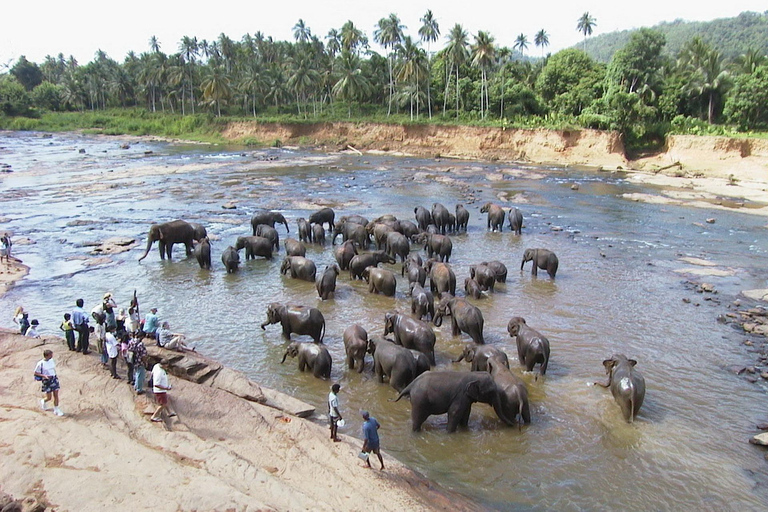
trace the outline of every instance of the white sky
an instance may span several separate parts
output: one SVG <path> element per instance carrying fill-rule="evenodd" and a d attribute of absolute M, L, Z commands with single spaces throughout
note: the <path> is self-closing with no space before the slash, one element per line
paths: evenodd
<path fill-rule="evenodd" d="M 735 16 L 744 11 L 765 12 L 768 6 L 764 0 L 699 1 L 685 0 L 591 0 L 580 2 L 558 0 L 517 2 L 510 0 L 493 0 L 477 4 L 470 0 L 393 0 L 378 2 L 359 0 L 289 0 L 284 3 L 260 0 L 131 0 L 124 2 L 97 0 L 3 0 L 0 9 L 0 71 L 23 55 L 33 62 L 41 63 L 46 55 L 73 55 L 82 65 L 92 60 L 98 48 L 120 63 L 130 50 L 140 53 L 149 50 L 148 41 L 153 34 L 158 37 L 162 51 L 169 54 L 177 52 L 179 42 L 184 35 L 214 41 L 222 32 L 237 42 L 246 34 L 260 31 L 276 40 L 293 40 L 293 27 L 301 17 L 311 31 L 323 40 L 331 28 L 340 28 L 348 19 L 365 32 L 375 50 L 382 51 L 372 41 L 373 32 L 379 19 L 395 12 L 406 27 L 405 33 L 418 40 L 419 19 L 431 8 L 440 26 L 441 37 L 431 50 L 441 48 L 451 27 L 458 22 L 472 37 L 479 29 L 489 32 L 500 46 L 512 47 L 518 34 L 525 33 L 529 42 L 529 54 L 541 53 L 533 44 L 534 34 L 542 28 L 549 34 L 550 45 L 547 50 L 553 53 L 582 41 L 582 35 L 576 31 L 577 20 L 587 10 L 597 21 L 593 36 L 614 31 L 653 25 L 659 22 L 676 20 L 702 21 Z"/>

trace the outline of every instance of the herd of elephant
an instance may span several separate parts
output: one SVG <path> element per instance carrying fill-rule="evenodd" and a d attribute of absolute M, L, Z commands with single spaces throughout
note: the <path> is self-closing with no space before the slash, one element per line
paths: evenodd
<path fill-rule="evenodd" d="M 525 383 L 511 371 L 507 355 L 496 347 L 484 344 L 482 311 L 465 298 L 456 297 L 456 277 L 449 263 L 453 246 L 450 233 L 466 231 L 470 213 L 460 203 L 453 214 L 444 206 L 436 202 L 430 211 L 420 206 L 414 209 L 416 223 L 387 214 L 371 221 L 359 215 L 342 216 L 337 223 L 332 208 L 323 208 L 297 221 L 299 239 L 289 238 L 284 241 L 286 254 L 281 265 L 281 274 L 313 282 L 322 301 L 333 297 L 339 272 L 348 270 L 350 279 L 365 279 L 369 292 L 394 297 L 396 289 L 396 273 L 378 264 L 402 262 L 401 275 L 407 277 L 411 302 L 411 316 L 393 310 L 384 314 L 384 336 L 370 335 L 357 323 L 343 331 L 347 368 L 363 372 L 366 354 L 373 356 L 373 369 L 379 383 L 385 380 L 399 393 L 395 401 L 410 396 L 412 428 L 417 431 L 430 415 L 448 413 L 447 431 L 467 426 L 472 403 L 479 402 L 491 405 L 499 418 L 508 425 L 530 423 L 530 407 Z M 262 327 L 280 323 L 284 339 L 290 340 L 291 334 L 310 336 L 315 343 L 289 343 L 281 362 L 289 356 L 297 358 L 299 371 L 311 371 L 316 378 L 331 378 L 332 357 L 323 343 L 326 322 L 321 311 L 315 307 L 270 303 Z M 276 224 L 283 224 L 290 234 L 288 222 L 280 212 L 260 211 L 251 218 L 252 236 L 241 236 L 223 251 L 221 260 L 228 273 L 237 271 L 240 263 L 239 251 L 245 249 L 246 259 L 261 257 L 271 260 L 280 247 Z M 177 220 L 151 226 L 143 259 L 157 240 L 161 258 L 171 258 L 173 244 L 184 244 L 188 256 L 194 254 L 202 269 L 211 269 L 211 246 L 204 226 Z M 619 354 L 603 362 L 608 376 L 607 384 L 627 421 L 632 422 L 644 400 L 645 386 L 643 377 L 634 367 L 637 362 Z M 519 317 L 511 317 L 507 326 L 508 334 L 516 341 L 519 362 L 529 372 L 539 365 L 539 375 L 545 375 L 550 357 L 550 341 Z M 451 333 L 456 336 L 466 333 L 472 340 L 454 362 L 465 360 L 471 364 L 471 372 L 429 371 L 435 364 L 435 334 L 427 319 L 439 329 L 445 316 L 451 317 Z M 497 260 L 470 265 L 470 275 L 463 281 L 466 297 L 480 298 L 483 292 L 493 292 L 495 283 L 505 283 L 508 268 Z M 524 217 L 518 208 L 507 210 L 489 202 L 479 210 L 487 215 L 487 229 L 501 232 L 506 218 L 511 231 L 520 236 Z M 313 261 L 306 257 L 306 243 L 325 244 L 327 223 L 333 246 L 340 234 L 343 242 L 333 250 L 336 263 L 319 274 Z M 554 280 L 558 267 L 558 258 L 552 251 L 541 248 L 525 249 L 520 270 L 530 260 L 534 277 L 541 268 Z M 423 245 L 427 258 L 411 251 L 411 244 Z"/>

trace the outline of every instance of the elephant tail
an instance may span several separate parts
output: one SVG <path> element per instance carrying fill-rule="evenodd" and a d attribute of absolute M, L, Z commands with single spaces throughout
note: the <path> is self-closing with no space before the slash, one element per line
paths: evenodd
<path fill-rule="evenodd" d="M 406 396 L 410 398 L 411 391 L 412 385 L 414 381 L 413 381 L 401 391 L 395 399 L 389 399 L 390 402 L 396 402 L 400 400 L 401 398 Z"/>
<path fill-rule="evenodd" d="M 629 417 L 628 419 L 629 423 L 633 423 L 634 420 L 636 396 L 635 391 L 634 384 L 631 379 L 628 379 L 629 383 L 630 401 Z"/>
<path fill-rule="evenodd" d="M 321 330 L 320 341 L 318 342 L 322 343 L 323 342 L 325 333 L 326 327 L 325 321 L 323 319 L 322 332 Z"/>

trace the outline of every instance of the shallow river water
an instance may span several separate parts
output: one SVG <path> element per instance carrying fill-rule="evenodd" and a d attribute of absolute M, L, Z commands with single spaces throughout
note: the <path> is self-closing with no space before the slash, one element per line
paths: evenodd
<path fill-rule="evenodd" d="M 0 178 L 2 228 L 33 241 L 32 245 L 15 244 L 14 251 L 31 269 L 29 275 L 0 300 L 0 325 L 10 327 L 13 308 L 22 303 L 47 333 L 56 334 L 61 316 L 82 296 L 90 309 L 110 290 L 123 307 L 136 289 L 143 313 L 153 306 L 200 351 L 242 371 L 255 380 L 313 403 L 324 413 L 329 383 L 297 372 L 295 359 L 279 364 L 285 345 L 277 325 L 259 329 L 269 302 L 299 303 L 319 307 L 328 321 L 325 341 L 333 357 L 332 380 L 342 383 L 341 408 L 349 422 L 343 432 L 360 436 L 359 408 L 368 408 L 381 424 L 382 445 L 386 452 L 444 485 L 498 510 L 768 510 L 768 472 L 763 450 L 746 443 L 756 424 L 768 417 L 764 384 L 751 384 L 727 371 L 729 365 L 749 362 L 743 335 L 715 320 L 741 289 L 766 288 L 766 219 L 741 213 L 639 203 L 623 199 L 620 194 L 655 190 L 631 184 L 619 173 L 382 156 L 333 155 L 283 149 L 257 151 L 141 142 L 120 150 L 121 139 L 61 134 L 0 133 L 0 160 L 15 171 Z M 414 206 L 466 204 L 471 216 L 468 233 L 454 236 L 451 263 L 461 284 L 470 264 L 498 258 L 509 267 L 508 282 L 475 303 L 484 312 L 486 341 L 503 348 L 529 388 L 533 423 L 520 430 L 504 426 L 486 404 L 474 404 L 468 430 L 447 434 L 445 416 L 430 418 L 420 433 L 411 433 L 409 402 L 389 403 L 397 392 L 372 378 L 370 359 L 363 374 L 348 371 L 343 364 L 342 331 L 357 322 L 371 333 L 383 334 L 383 315 L 388 310 L 410 311 L 405 282 L 399 278 L 396 298 L 369 295 L 365 284 L 341 273 L 335 299 L 321 303 L 312 284 L 279 275 L 285 227 L 278 226 L 282 249 L 275 260 L 245 261 L 238 273 L 227 276 L 218 257 L 240 235 L 250 235 L 249 215 L 261 208 L 281 210 L 290 222 L 290 236 L 297 237 L 295 219 L 327 205 L 339 215 L 357 213 L 372 219 L 387 212 L 412 221 Z M 177 245 L 172 262 L 160 260 L 156 246 L 140 264 L 149 223 L 179 218 L 202 223 L 214 239 L 214 271 L 204 271 Z M 624 423 L 609 391 L 589 383 L 606 378 L 601 362 L 615 352 L 635 358 L 647 384 L 646 400 L 635 424 Z M 521 372 L 506 326 L 510 316 L 521 316 L 550 339 L 552 353 L 546 377 Z M 518 206 L 526 217 L 523 235 L 487 232 L 480 206 L 488 201 Z M 140 245 L 101 264 L 86 268 L 87 244 L 114 236 L 135 237 Z M 530 275 L 530 263 L 520 272 L 521 255 L 527 247 L 547 247 L 560 257 L 557 279 Z M 466 363 L 451 363 L 470 338 L 451 336 L 448 321 L 437 332 L 437 369 L 469 370 Z M 674 272 L 688 265 L 680 257 L 704 258 L 734 272 L 732 276 L 702 278 Z M 326 247 L 310 246 L 307 255 L 322 269 L 333 261 L 330 239 Z M 715 284 L 721 305 L 694 292 L 687 280 Z M 388 266 L 399 275 L 400 263 Z M 221 208 L 234 201 L 237 209 Z"/>

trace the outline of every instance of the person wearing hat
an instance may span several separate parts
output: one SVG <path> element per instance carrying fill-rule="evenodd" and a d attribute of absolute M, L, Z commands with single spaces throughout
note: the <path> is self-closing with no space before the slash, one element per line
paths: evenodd
<path fill-rule="evenodd" d="M 361 413 L 364 422 L 362 426 L 364 441 L 363 446 L 361 451 L 367 453 L 374 453 L 377 455 L 381 465 L 380 469 L 384 470 L 384 465 L 382 456 L 380 452 L 380 442 L 378 432 L 380 425 L 374 417 L 371 417 L 368 411 L 363 410 Z M 371 469 L 370 458 L 366 458 L 366 464 Z"/>
<path fill-rule="evenodd" d="M 33 338 L 40 338 L 40 336 L 37 330 L 37 329 L 39 325 L 39 321 L 36 319 L 32 319 L 34 320 L 31 320 L 29 329 L 26 332 L 25 336 Z"/>
<path fill-rule="evenodd" d="M 156 333 L 159 326 L 159 318 L 157 314 L 158 309 L 156 307 L 152 307 L 149 312 L 145 317 L 143 325 L 143 331 L 147 337 L 151 338 L 156 339 Z"/>
<path fill-rule="evenodd" d="M 331 386 L 331 391 L 328 396 L 329 415 L 330 427 L 330 437 L 335 442 L 339 442 L 342 440 L 337 436 L 338 422 L 343 419 L 339 411 L 339 403 L 337 394 L 340 392 L 340 386 L 337 382 Z"/>

